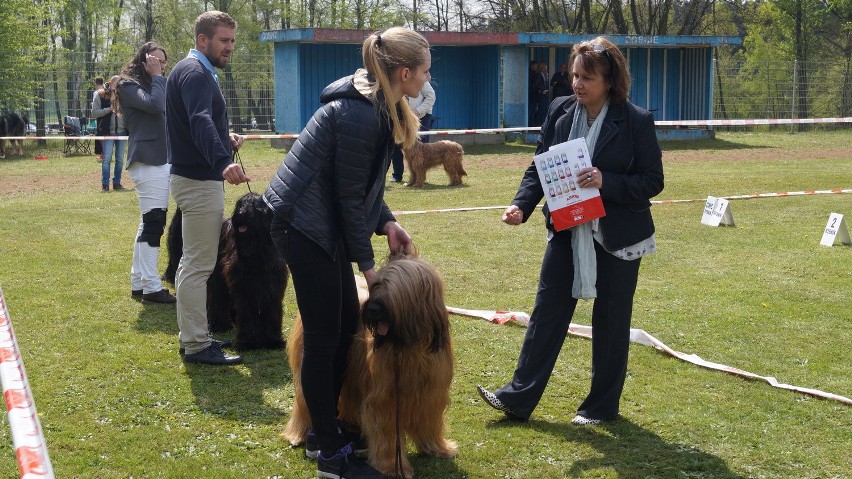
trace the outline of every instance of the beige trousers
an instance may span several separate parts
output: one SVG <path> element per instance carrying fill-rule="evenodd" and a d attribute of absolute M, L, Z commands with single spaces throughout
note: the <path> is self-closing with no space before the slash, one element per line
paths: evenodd
<path fill-rule="evenodd" d="M 222 181 L 207 181 L 195 180 L 176 175 L 170 175 L 170 191 L 177 205 L 182 211 L 183 254 L 179 264 L 176 276 L 177 316 L 180 346 L 185 348 L 186 354 L 194 354 L 207 348 L 211 341 L 207 319 L 207 281 L 215 266 L 218 252 L 218 246 L 224 211 L 224 190 Z"/>

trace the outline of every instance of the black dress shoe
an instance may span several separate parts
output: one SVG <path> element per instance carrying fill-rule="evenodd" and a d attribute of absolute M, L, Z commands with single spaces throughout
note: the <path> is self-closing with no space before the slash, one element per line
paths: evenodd
<path fill-rule="evenodd" d="M 186 363 L 193 363 L 215 365 L 232 365 L 241 364 L 243 360 L 241 356 L 230 356 L 225 354 L 219 344 L 215 342 L 211 342 L 210 346 L 199 352 L 191 354 L 185 354 L 182 360 Z"/>
<path fill-rule="evenodd" d="M 142 295 L 142 302 L 146 304 L 172 304 L 176 303 L 176 297 L 169 293 L 168 289 L 160 289 L 162 290 L 152 293 L 146 293 Z"/>
<path fill-rule="evenodd" d="M 213 337 L 212 342 L 213 343 L 218 343 L 221 349 L 222 348 L 230 348 L 234 345 L 232 341 L 228 339 L 222 340 L 218 340 L 214 338 Z M 181 347 L 179 349 L 179 354 L 182 356 L 186 355 L 185 354 L 185 348 Z"/>

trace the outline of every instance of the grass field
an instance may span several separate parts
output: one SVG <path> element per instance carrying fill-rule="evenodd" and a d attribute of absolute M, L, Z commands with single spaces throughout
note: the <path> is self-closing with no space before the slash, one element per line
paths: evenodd
<path fill-rule="evenodd" d="M 139 212 L 134 192 L 100 194 L 100 167 L 91 156 L 64 158 L 57 150 L 28 145 L 25 158 L 0 160 L 0 277 L 57 478 L 314 478 L 314 467 L 279 437 L 289 414 L 293 391 L 284 351 L 245 353 L 245 365 L 229 368 L 184 365 L 179 359 L 174 307 L 138 304 L 129 297 L 128 271 Z M 852 478 L 852 406 L 818 399 L 690 365 L 643 346 L 633 345 L 619 421 L 580 429 L 569 423 L 589 387 L 590 341 L 568 338 L 542 402 L 529 423 L 507 421 L 477 398 L 475 384 L 495 388 L 510 379 L 525 330 L 451 315 L 457 363 L 447 418 L 450 437 L 459 443 L 460 455 L 453 461 L 414 456 L 417 478 Z M 673 348 L 793 384 L 852 397 L 852 247 L 818 245 L 830 212 L 852 216 L 851 195 L 815 195 L 731 201 L 737 228 L 713 228 L 700 224 L 703 202 L 655 205 L 658 253 L 643 260 L 632 322 Z M 657 200 L 852 187 L 852 135 L 848 132 L 723 134 L 714 140 L 663 144 L 667 187 Z M 423 254 L 444 276 L 449 306 L 531 312 L 545 239 L 541 215 L 514 229 L 499 222 L 500 210 L 397 216 Z M 508 205 L 534 150 L 530 145 L 466 147 L 467 182 L 462 187 L 447 187 L 443 171 L 432 171 L 422 191 L 390 184 L 385 199 L 394 211 Z M 241 154 L 255 191 L 262 192 L 283 154 L 256 140 Z M 7 420 L 2 423 L 0 477 L 16 477 L 17 469 Z M 579 304 L 574 322 L 590 324 L 590 303 Z M 285 329 L 296 312 L 292 291 L 287 291 Z M 246 187 L 226 187 L 227 210 Z M 387 250 L 382 237 L 373 242 L 379 257 Z M 44 152 L 48 161 L 32 160 Z"/>

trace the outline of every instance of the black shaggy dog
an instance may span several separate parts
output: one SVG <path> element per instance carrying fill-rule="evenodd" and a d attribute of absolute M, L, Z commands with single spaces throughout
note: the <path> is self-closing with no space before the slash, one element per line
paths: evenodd
<path fill-rule="evenodd" d="M 26 125 L 29 121 L 26 115 L 22 117 L 13 112 L 0 116 L 0 137 L 10 136 L 13 137 L 23 137 L 26 133 Z M 23 155 L 23 140 L 10 140 L 12 147 L 10 155 Z M 5 146 L 5 140 L 0 139 L 0 159 L 5 158 L 6 153 Z"/>
<path fill-rule="evenodd" d="M 235 328 L 235 348 L 239 350 L 258 349 L 278 349 L 286 345 L 282 335 L 283 299 L 287 284 L 288 272 L 286 265 L 281 259 L 270 235 L 271 211 L 261 196 L 255 193 L 248 193 L 238 199 L 231 217 L 223 221 L 220 237 L 217 263 L 207 283 L 207 298 L 208 324 L 211 332 L 221 332 Z M 164 278 L 174 283 L 174 277 L 182 251 L 182 214 L 178 209 L 172 220 L 167 239 L 169 262 Z"/>

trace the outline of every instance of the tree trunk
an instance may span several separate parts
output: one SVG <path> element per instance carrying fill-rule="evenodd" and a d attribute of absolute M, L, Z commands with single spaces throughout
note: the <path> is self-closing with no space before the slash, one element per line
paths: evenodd
<path fill-rule="evenodd" d="M 610 4 L 612 7 L 612 14 L 617 34 L 628 34 L 629 30 L 622 11 L 623 7 L 621 0 L 610 0 Z"/>

